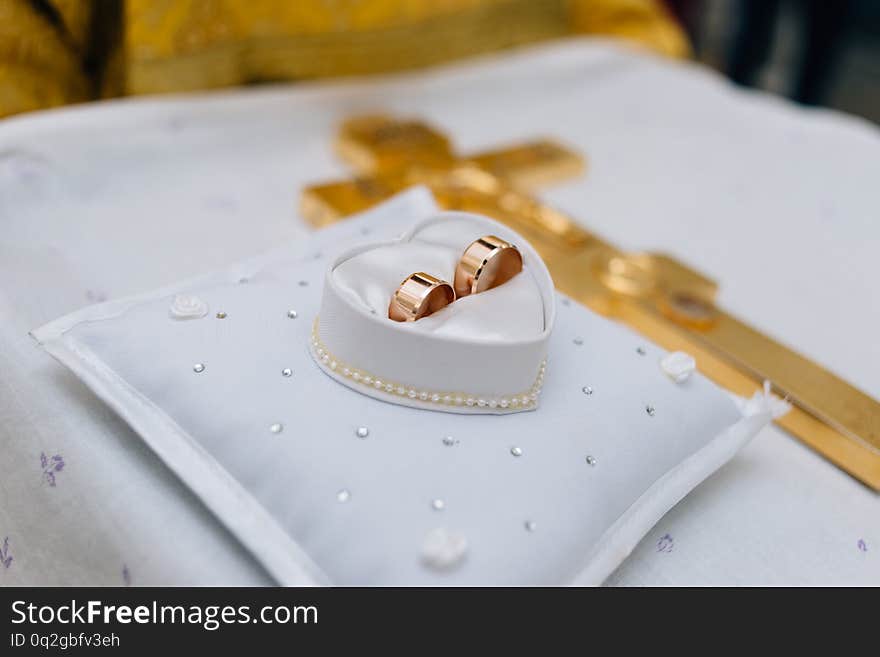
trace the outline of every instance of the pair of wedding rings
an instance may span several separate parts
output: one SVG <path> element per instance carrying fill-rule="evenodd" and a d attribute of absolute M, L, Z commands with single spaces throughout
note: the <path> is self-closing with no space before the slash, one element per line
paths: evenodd
<path fill-rule="evenodd" d="M 522 257 L 517 247 L 493 235 L 487 235 L 472 242 L 465 250 L 456 267 L 453 284 L 423 272 L 414 273 L 405 279 L 393 294 L 388 309 L 389 318 L 399 322 L 413 321 L 429 315 L 452 303 L 457 298 L 485 291 L 508 281 L 522 270 Z"/>

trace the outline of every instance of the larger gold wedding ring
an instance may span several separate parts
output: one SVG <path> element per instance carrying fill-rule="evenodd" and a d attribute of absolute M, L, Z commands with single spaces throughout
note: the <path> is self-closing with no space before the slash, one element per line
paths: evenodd
<path fill-rule="evenodd" d="M 419 272 L 411 275 L 403 281 L 393 295 L 389 306 L 388 315 L 391 320 L 402 322 L 414 321 L 429 315 L 452 303 L 456 297 L 452 286 L 448 283 L 423 272 Z"/>
<path fill-rule="evenodd" d="M 493 235 L 487 235 L 471 243 L 464 252 L 456 268 L 454 280 L 455 293 L 460 297 L 484 291 L 507 282 L 522 270 L 522 255 L 515 246 Z"/>

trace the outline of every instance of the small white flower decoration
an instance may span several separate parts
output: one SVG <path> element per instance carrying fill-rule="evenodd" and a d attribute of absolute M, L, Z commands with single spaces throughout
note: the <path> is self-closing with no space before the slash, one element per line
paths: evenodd
<path fill-rule="evenodd" d="M 426 535 L 422 547 L 422 560 L 425 565 L 437 570 L 448 570 L 458 565 L 466 555 L 468 545 L 466 537 L 460 533 L 442 528 L 435 528 Z"/>
<path fill-rule="evenodd" d="M 204 317 L 208 312 L 208 306 L 201 298 L 191 295 L 176 295 L 173 300 L 169 310 L 170 316 L 176 319 L 194 319 Z"/>
<path fill-rule="evenodd" d="M 684 352 L 678 351 L 667 354 L 660 362 L 661 369 L 676 383 L 681 383 L 687 380 L 696 369 L 696 361 L 692 356 Z"/>

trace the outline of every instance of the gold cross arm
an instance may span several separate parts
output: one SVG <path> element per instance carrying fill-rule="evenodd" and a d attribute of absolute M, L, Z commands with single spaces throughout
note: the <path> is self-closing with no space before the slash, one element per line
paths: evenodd
<path fill-rule="evenodd" d="M 366 209 L 412 185 L 423 184 L 431 188 L 441 205 L 448 207 L 479 204 L 491 215 L 508 214 L 511 221 L 517 216 L 529 214 L 525 229 L 539 225 L 558 238 L 573 244 L 583 243 L 588 237 L 585 231 L 564 215 L 538 203 L 526 194 L 540 185 L 581 174 L 585 167 L 583 156 L 559 144 L 545 139 L 468 156 L 457 156 L 445 136 L 421 122 L 392 120 L 383 116 L 365 116 L 348 120 L 343 124 L 336 145 L 336 152 L 354 168 L 358 175 L 352 179 L 310 186 L 304 190 L 301 199 L 301 212 L 312 225 L 322 226 Z"/>
<path fill-rule="evenodd" d="M 581 227 L 576 220 L 531 196 L 540 186 L 582 173 L 585 161 L 579 154 L 551 140 L 541 140 L 469 156 L 456 155 L 447 136 L 422 122 L 379 116 L 356 117 L 342 124 L 336 151 L 358 172 L 355 178 L 311 186 L 302 191 L 301 214 L 314 226 L 323 226 L 368 208 L 415 183 L 429 186 L 441 207 L 487 214 L 521 232 L 544 258 L 559 289 L 595 311 L 618 320 L 670 350 L 685 350 L 696 357 L 700 372 L 736 394 L 749 396 L 766 381 L 772 382 L 772 390 L 792 403 L 792 410 L 775 422 L 873 490 L 880 490 L 880 404 L 839 377 L 723 311 L 715 303 L 717 283 L 663 253 L 625 253 Z"/>

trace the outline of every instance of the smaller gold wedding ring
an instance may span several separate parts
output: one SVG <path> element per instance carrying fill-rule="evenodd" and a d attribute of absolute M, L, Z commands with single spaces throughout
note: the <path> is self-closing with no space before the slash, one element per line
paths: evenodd
<path fill-rule="evenodd" d="M 460 297 L 484 291 L 500 285 L 508 281 L 522 270 L 522 257 L 517 247 L 493 235 L 487 235 L 471 243 L 464 252 L 456 268 L 454 280 L 455 293 Z"/>
<path fill-rule="evenodd" d="M 455 299 L 455 292 L 449 283 L 423 272 L 419 272 L 411 275 L 403 281 L 393 295 L 389 306 L 388 315 L 391 320 L 402 322 L 414 321 L 431 314 L 452 303 Z"/>

